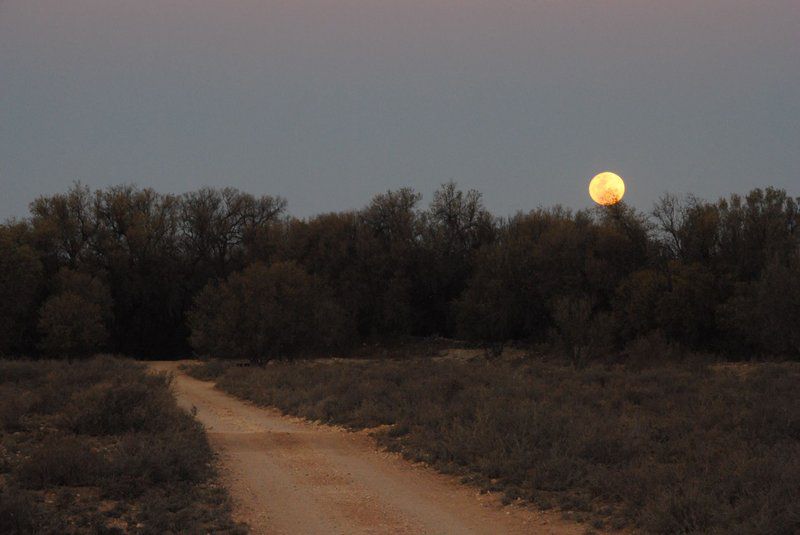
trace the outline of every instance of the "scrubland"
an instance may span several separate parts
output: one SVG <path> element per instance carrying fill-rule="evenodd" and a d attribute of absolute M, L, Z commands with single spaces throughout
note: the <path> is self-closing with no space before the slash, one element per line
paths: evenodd
<path fill-rule="evenodd" d="M 163 374 L 147 374 L 142 366 L 126 361 L 107 357 L 72 363 L 51 361 L 0 361 L 0 533 L 128 533 L 151 534 L 176 533 L 244 533 L 244 529 L 231 521 L 228 495 L 215 481 L 213 456 L 201 425 L 177 407 L 170 390 L 170 377 Z"/>
<path fill-rule="evenodd" d="M 486 488 L 504 491 L 507 500 L 522 499 L 567 510 L 600 526 L 629 526 L 656 533 L 800 533 L 800 483 L 798 437 L 800 334 L 800 196 L 771 186 L 712 200 L 664 194 L 646 213 L 628 205 L 573 211 L 562 206 L 540 207 L 504 216 L 490 213 L 478 192 L 443 183 L 425 205 L 421 194 L 408 187 L 377 194 L 360 209 L 299 218 L 289 215 L 285 199 L 222 188 L 171 194 L 125 184 L 94 191 L 78 183 L 65 192 L 34 198 L 27 218 L 0 222 L 0 358 L 21 354 L 75 360 L 104 350 L 140 358 L 195 356 L 273 365 L 245 370 L 218 363 L 195 373 L 216 377 L 225 391 L 302 416 L 359 428 L 382 426 L 381 443 Z M 2 517 L 47 520 L 55 499 L 48 488 L 82 486 L 125 509 L 126 526 L 154 526 L 174 515 L 191 515 L 203 498 L 162 499 L 180 485 L 196 490 L 206 484 L 209 453 L 200 430 L 166 400 L 166 379 L 148 378 L 122 364 L 71 366 L 39 361 L 36 366 L 9 363 L 24 379 L 3 380 L 3 505 L 13 511 Z M 440 361 L 435 359 L 395 361 L 391 345 L 408 340 L 461 340 L 497 357 L 508 344 L 549 348 L 553 361 Z M 708 369 L 696 355 L 720 360 L 796 362 Z M 363 362 L 285 364 L 281 360 L 335 355 L 359 356 Z M 89 452 L 36 473 L 47 461 Z M 16 514 L 13 503 L 42 506 L 31 513 Z M 69 491 L 74 508 L 88 496 Z M 142 411 L 162 411 L 135 420 Z"/>
<path fill-rule="evenodd" d="M 461 477 L 463 482 L 503 493 L 505 502 L 528 501 L 542 508 L 556 508 L 596 529 L 626 528 L 651 533 L 727 533 L 788 534 L 800 531 L 800 366 L 794 363 L 711 366 L 673 363 L 637 368 L 602 363 L 581 368 L 529 358 L 493 362 L 480 357 L 469 360 L 439 359 L 272 362 L 260 369 L 213 362 L 188 369 L 196 377 L 216 380 L 220 389 L 256 403 L 278 407 L 286 413 L 357 429 L 371 429 L 382 446 Z"/>

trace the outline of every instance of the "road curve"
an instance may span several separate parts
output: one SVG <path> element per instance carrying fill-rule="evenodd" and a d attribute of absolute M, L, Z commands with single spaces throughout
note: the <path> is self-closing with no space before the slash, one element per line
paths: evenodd
<path fill-rule="evenodd" d="M 587 527 L 562 520 L 556 512 L 541 512 L 517 506 L 503 507 L 496 497 L 482 494 L 426 467 L 406 461 L 394 454 L 379 451 L 367 435 L 282 415 L 277 410 L 257 407 L 216 390 L 212 383 L 193 379 L 178 371 L 178 362 L 149 362 L 153 370 L 175 372 L 174 390 L 180 405 L 187 409 L 196 408 L 197 419 L 205 425 L 211 444 L 220 457 L 222 480 L 233 496 L 235 520 L 246 522 L 255 534 L 541 534 L 576 535 L 585 533 Z"/>

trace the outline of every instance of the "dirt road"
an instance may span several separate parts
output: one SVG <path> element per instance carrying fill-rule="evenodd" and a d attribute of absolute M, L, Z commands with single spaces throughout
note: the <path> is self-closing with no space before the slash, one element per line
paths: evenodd
<path fill-rule="evenodd" d="M 196 408 L 198 419 L 205 425 L 212 445 L 220 455 L 223 482 L 229 488 L 234 500 L 236 520 L 249 523 L 254 533 L 277 534 L 422 534 L 583 534 L 587 527 L 563 521 L 558 513 L 544 513 L 514 506 L 502 507 L 496 497 L 484 495 L 426 467 L 410 463 L 393 454 L 379 451 L 369 436 L 281 415 L 278 411 L 256 407 L 214 389 L 212 383 L 197 380 L 180 373 L 176 362 L 159 362 L 150 364 L 156 370 L 176 372 L 175 388 L 179 403 L 187 409 Z"/>

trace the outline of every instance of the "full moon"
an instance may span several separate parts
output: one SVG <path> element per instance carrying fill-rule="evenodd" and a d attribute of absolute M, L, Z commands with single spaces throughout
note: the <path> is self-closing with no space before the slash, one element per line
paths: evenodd
<path fill-rule="evenodd" d="M 614 173 L 610 172 L 604 172 L 595 176 L 591 181 L 589 187 L 589 193 L 592 199 L 598 204 L 605 206 L 610 206 L 619 202 L 622 198 L 625 192 L 625 185 L 621 177 Z"/>

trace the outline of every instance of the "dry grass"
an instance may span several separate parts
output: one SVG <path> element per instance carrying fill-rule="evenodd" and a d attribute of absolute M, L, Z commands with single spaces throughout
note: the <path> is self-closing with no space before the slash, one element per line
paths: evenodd
<path fill-rule="evenodd" d="M 170 378 L 165 375 L 148 375 L 140 365 L 110 357 L 71 364 L 52 361 L 0 361 L 0 533 L 237 533 L 245 531 L 231 521 L 227 493 L 214 482 L 213 457 L 201 425 L 178 408 L 170 392 Z"/>
<path fill-rule="evenodd" d="M 300 416 L 359 429 L 389 425 L 376 435 L 383 446 L 463 477 L 465 482 L 504 492 L 507 500 L 529 500 L 543 507 L 557 507 L 600 528 L 633 527 L 648 533 L 724 533 L 787 534 L 800 532 L 800 367 L 795 364 L 762 364 L 743 374 L 727 370 L 685 365 L 631 370 L 616 366 L 591 366 L 578 370 L 551 362 L 498 362 L 418 359 L 413 361 L 323 362 L 272 363 L 260 369 L 215 365 L 211 374 L 207 368 L 194 369 L 205 377 L 216 376 L 220 388 L 235 395 Z"/>

